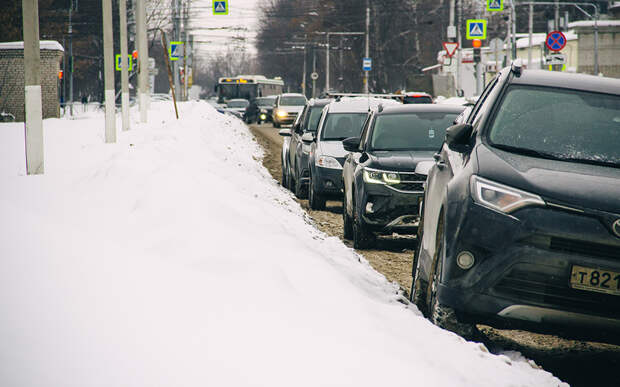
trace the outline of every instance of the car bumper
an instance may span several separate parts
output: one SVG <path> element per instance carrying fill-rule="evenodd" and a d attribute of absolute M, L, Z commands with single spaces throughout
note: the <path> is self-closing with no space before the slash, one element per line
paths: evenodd
<path fill-rule="evenodd" d="M 296 115 L 289 115 L 285 117 L 278 117 L 277 115 L 273 116 L 272 115 L 273 122 L 282 125 L 286 125 L 293 124 L 296 118 Z"/>
<path fill-rule="evenodd" d="M 469 202 L 466 209 L 459 209 L 463 214 L 463 220 L 446 228 L 446 235 L 455 235 L 447 239 L 445 264 L 441 282 L 438 288 L 438 298 L 440 302 L 454 308 L 467 318 L 478 321 L 498 321 L 509 326 L 522 323 L 549 326 L 586 327 L 595 329 L 603 327 L 620 331 L 620 296 L 596 291 L 577 289 L 570 285 L 573 266 L 601 269 L 620 273 L 620 239 L 613 236 L 596 217 L 549 208 L 525 208 L 509 216 Z M 473 252 L 476 262 L 470 270 L 462 270 L 455 264 L 457 255 L 463 251 Z M 609 283 L 612 287 L 620 286 L 620 279 Z"/>
<path fill-rule="evenodd" d="M 315 182 L 315 186 L 317 191 L 323 195 L 330 196 L 341 196 L 343 191 L 342 176 L 342 169 L 334 169 L 330 168 L 316 167 L 315 173 L 312 177 Z"/>
<path fill-rule="evenodd" d="M 424 195 L 423 191 L 400 191 L 381 184 L 371 184 L 365 183 L 361 210 L 363 221 L 375 231 L 409 233 L 413 233 L 417 232 L 419 221 L 419 207 Z"/>

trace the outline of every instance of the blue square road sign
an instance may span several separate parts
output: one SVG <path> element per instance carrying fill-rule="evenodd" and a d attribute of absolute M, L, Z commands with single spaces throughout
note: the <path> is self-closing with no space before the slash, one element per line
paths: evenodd
<path fill-rule="evenodd" d="M 229 11 L 228 6 L 228 2 L 227 0 L 221 1 L 216 1 L 214 0 L 212 6 L 214 15 L 228 15 Z"/>

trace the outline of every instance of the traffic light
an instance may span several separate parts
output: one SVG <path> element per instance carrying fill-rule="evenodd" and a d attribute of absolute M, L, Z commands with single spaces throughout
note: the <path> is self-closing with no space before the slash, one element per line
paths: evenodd
<path fill-rule="evenodd" d="M 58 75 L 59 80 L 62 80 L 64 75 L 63 70 L 59 70 Z"/>
<path fill-rule="evenodd" d="M 481 40 L 477 39 L 472 40 L 473 50 L 473 59 L 474 63 L 480 63 L 481 61 L 481 48 L 482 44 Z"/>
<path fill-rule="evenodd" d="M 133 59 L 135 60 L 138 59 L 138 52 L 137 50 L 133 50 L 132 54 L 131 54 Z"/>

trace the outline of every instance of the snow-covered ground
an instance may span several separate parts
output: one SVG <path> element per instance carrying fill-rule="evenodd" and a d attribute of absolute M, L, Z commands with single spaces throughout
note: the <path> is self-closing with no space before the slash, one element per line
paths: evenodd
<path fill-rule="evenodd" d="M 261 151 L 242 121 L 217 113 L 208 103 L 194 102 L 181 104 L 178 122 L 168 102 L 152 103 L 148 125 L 135 122 L 129 132 L 118 131 L 117 144 L 103 144 L 104 120 L 101 113 L 88 113 L 75 119 L 45 119 L 45 175 L 25 176 L 23 124 L 0 124 L 0 385 L 4 387 L 53 386 L 379 386 L 402 385 L 436 386 L 557 386 L 562 382 L 516 354 L 492 355 L 482 346 L 435 327 L 422 317 L 414 306 L 405 304 L 397 289 L 345 244 L 316 230 L 290 194 L 279 186 L 261 165 Z"/>

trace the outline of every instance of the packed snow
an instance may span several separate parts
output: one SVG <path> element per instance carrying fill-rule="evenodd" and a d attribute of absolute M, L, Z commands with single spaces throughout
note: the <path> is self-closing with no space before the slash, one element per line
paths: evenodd
<path fill-rule="evenodd" d="M 207 102 L 180 103 L 180 120 L 175 120 L 170 101 L 151 104 L 148 125 L 133 121 L 131 131 L 122 132 L 118 118 L 118 143 L 104 144 L 104 120 L 102 112 L 85 113 L 74 119 L 45 119 L 45 175 L 25 175 L 23 123 L 0 124 L 0 317 L 0 386 L 56 386 L 379 386 L 402 385 L 435 386 L 556 386 L 565 384 L 517 353 L 491 354 L 482 346 L 435 327 L 404 299 L 397 286 L 372 269 L 363 258 L 336 238 L 321 233 L 289 193 L 278 185 L 261 164 L 262 152 L 245 125 L 236 118 L 219 114 Z"/>

